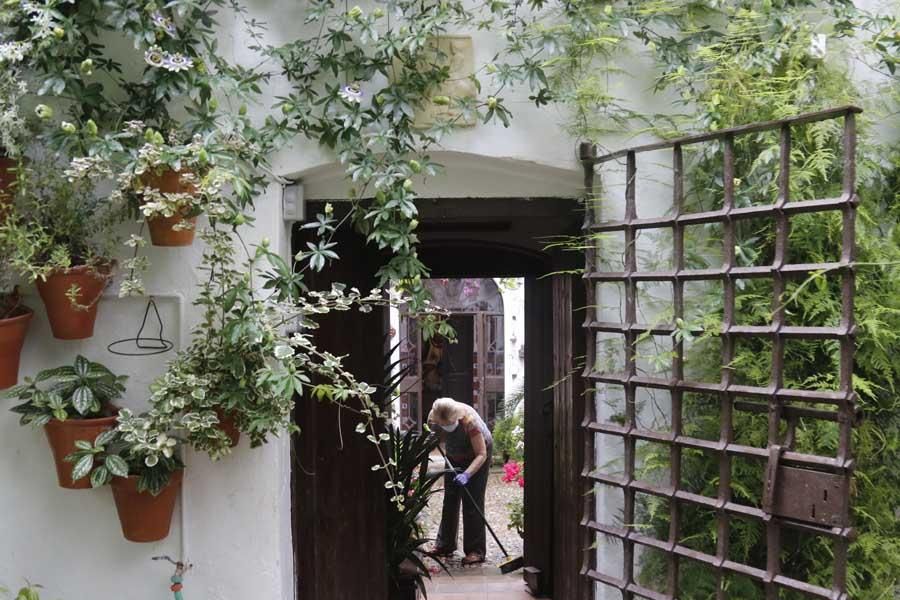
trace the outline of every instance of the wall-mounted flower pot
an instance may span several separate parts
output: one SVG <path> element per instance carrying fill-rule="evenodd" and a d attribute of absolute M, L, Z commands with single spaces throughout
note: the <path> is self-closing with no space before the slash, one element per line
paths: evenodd
<path fill-rule="evenodd" d="M 177 496 L 182 484 L 183 469 L 173 473 L 169 483 L 156 497 L 148 491 L 139 492 L 137 488 L 138 477 L 114 478 L 111 485 L 119 519 L 124 537 L 129 541 L 143 543 L 159 541 L 168 536 Z"/>
<path fill-rule="evenodd" d="M 38 280 L 37 287 L 46 309 L 51 329 L 55 338 L 67 340 L 85 339 L 92 337 L 100 298 L 110 278 L 108 270 L 99 272 L 87 266 L 79 266 L 68 269 L 56 271 L 50 274 L 45 281 Z M 79 292 L 76 298 L 77 305 L 72 303 L 67 294 L 73 285 L 78 286 Z"/>
<path fill-rule="evenodd" d="M 28 327 L 34 312 L 28 307 L 20 307 L 17 315 L 4 319 L 0 319 L 0 389 L 5 389 L 17 384 L 20 357 Z"/>
<path fill-rule="evenodd" d="M 65 421 L 51 420 L 44 428 L 56 466 L 57 476 L 60 487 L 68 489 L 90 489 L 91 485 L 89 475 L 73 482 L 72 475 L 73 463 L 65 461 L 65 458 L 76 450 L 75 441 L 82 440 L 93 442 L 96 437 L 101 433 L 117 426 L 117 415 L 92 419 L 69 419 Z"/>
<path fill-rule="evenodd" d="M 193 216 L 175 215 L 171 217 L 158 216 L 146 218 L 152 245 L 164 247 L 179 247 L 192 245 L 195 235 L 195 230 L 197 218 Z M 145 185 L 156 189 L 163 193 L 195 193 L 195 185 L 182 182 L 180 172 L 169 169 L 159 174 L 146 174 L 143 178 Z M 182 223 L 188 223 L 192 226 L 186 228 L 175 228 Z"/>
<path fill-rule="evenodd" d="M 241 433 L 235 422 L 234 418 L 224 410 L 216 408 L 215 412 L 219 420 L 219 428 L 229 437 L 231 448 L 235 447 L 239 444 Z"/>

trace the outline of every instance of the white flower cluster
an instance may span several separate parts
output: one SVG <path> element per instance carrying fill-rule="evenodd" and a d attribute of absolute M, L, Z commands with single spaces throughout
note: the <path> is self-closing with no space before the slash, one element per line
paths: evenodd
<path fill-rule="evenodd" d="M 0 43 L 0 63 L 12 64 L 22 62 L 27 54 L 31 49 L 31 44 L 27 42 L 15 41 Z"/>

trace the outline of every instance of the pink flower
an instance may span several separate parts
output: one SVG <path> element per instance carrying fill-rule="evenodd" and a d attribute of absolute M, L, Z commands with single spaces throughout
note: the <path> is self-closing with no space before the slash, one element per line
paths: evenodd
<path fill-rule="evenodd" d="M 520 476 L 518 479 L 518 483 L 520 488 L 524 488 L 525 487 L 525 483 L 524 476 Z"/>
<path fill-rule="evenodd" d="M 517 461 L 510 461 L 503 465 L 504 473 L 501 480 L 506 483 L 511 483 L 519 478 L 522 468 Z"/>

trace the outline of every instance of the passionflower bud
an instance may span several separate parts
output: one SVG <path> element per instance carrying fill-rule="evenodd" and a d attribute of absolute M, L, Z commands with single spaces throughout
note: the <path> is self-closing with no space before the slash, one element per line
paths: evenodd
<path fill-rule="evenodd" d="M 289 115 L 294 109 L 294 105 L 291 103 L 286 103 L 281 106 L 281 110 L 284 115 Z"/>
<path fill-rule="evenodd" d="M 403 189 L 407 191 L 409 191 L 413 188 L 413 184 L 412 180 L 408 179 L 405 179 L 403 183 Z"/>
<path fill-rule="evenodd" d="M 89 119 L 84 125 L 84 131 L 88 136 L 92 137 L 97 135 L 98 131 L 98 127 L 93 119 Z"/>
<path fill-rule="evenodd" d="M 93 71 L 93 60 L 89 58 L 82 61 L 80 65 L 80 71 L 83 75 L 88 76 L 92 75 Z"/>
<path fill-rule="evenodd" d="M 330 216 L 333 214 L 334 210 L 333 204 L 329 202 L 330 203 L 326 203 L 324 210 L 326 216 Z"/>
<path fill-rule="evenodd" d="M 496 97 L 492 96 L 489 96 L 487 100 L 487 106 L 491 109 L 493 109 L 497 107 L 498 101 Z"/>
<path fill-rule="evenodd" d="M 450 101 L 449 97 L 445 95 L 439 95 L 432 98 L 433 103 L 437 105 L 449 105 Z"/>
<path fill-rule="evenodd" d="M 244 117 L 247 113 L 248 109 L 246 104 L 241 104 L 238 110 L 239 115 Z"/>
<path fill-rule="evenodd" d="M 361 8 L 356 4 L 348 13 L 348 17 L 352 19 L 357 19 L 362 16 L 363 12 Z"/>
<path fill-rule="evenodd" d="M 380 7 L 374 9 L 373 14 L 373 15 L 376 19 L 381 18 L 385 15 L 385 11 Z"/>
<path fill-rule="evenodd" d="M 57 27 L 53 29 L 53 34 L 56 39 L 61 40 L 65 37 L 65 33 L 66 33 L 64 29 L 60 27 Z"/>
<path fill-rule="evenodd" d="M 208 102 L 209 109 L 213 111 L 217 110 L 217 109 L 219 105 L 218 100 L 214 98 L 211 98 Z"/>
<path fill-rule="evenodd" d="M 35 113 L 39 118 L 44 120 L 49 119 L 53 117 L 54 113 L 53 109 L 49 106 L 44 104 L 40 104 L 35 107 Z"/>
<path fill-rule="evenodd" d="M 75 125 L 71 122 L 63 121 L 60 126 L 60 129 L 66 134 L 70 135 L 75 133 L 77 129 Z"/>

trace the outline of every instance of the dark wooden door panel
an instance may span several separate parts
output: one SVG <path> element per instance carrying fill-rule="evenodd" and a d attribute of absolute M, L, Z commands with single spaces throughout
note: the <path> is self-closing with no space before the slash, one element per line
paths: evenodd
<path fill-rule="evenodd" d="M 375 447 L 355 431 L 356 421 L 352 414 L 333 405 L 304 397 L 297 400 L 296 422 L 302 431 L 294 443 L 294 541 L 297 565 L 298 597 L 305 600 L 386 600 L 388 591 L 385 527 L 386 518 L 383 480 L 369 468 L 378 462 Z M 319 347 L 340 356 L 346 355 L 344 366 L 360 380 L 378 383 L 383 379 L 386 325 L 383 310 L 366 314 L 350 311 L 322 317 L 316 336 Z M 344 231 L 337 238 L 341 261 L 328 271 L 328 277 L 315 275 L 309 280 L 314 289 L 327 289 L 334 280 L 365 290 L 374 288 L 378 254 L 365 246 L 363 237 Z M 295 237 L 295 243 L 305 247 L 301 231 Z"/>

